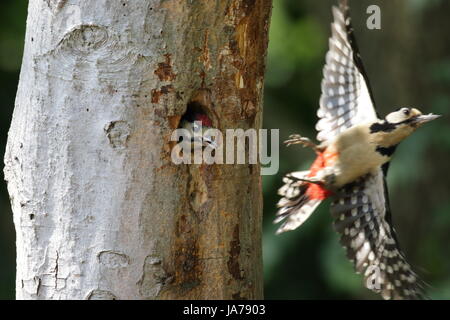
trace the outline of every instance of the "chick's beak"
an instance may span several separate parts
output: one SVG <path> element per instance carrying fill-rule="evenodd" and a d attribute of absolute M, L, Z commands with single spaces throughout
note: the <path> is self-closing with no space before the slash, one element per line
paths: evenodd
<path fill-rule="evenodd" d="M 206 147 L 208 146 L 212 148 L 212 149 L 216 149 L 218 146 L 218 145 L 212 138 L 208 136 L 204 136 L 203 139 L 203 146 Z"/>

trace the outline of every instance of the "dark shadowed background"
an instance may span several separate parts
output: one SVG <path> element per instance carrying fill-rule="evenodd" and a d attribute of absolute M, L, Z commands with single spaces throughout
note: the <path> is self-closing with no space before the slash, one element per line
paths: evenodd
<path fill-rule="evenodd" d="M 371 83 L 379 112 L 383 115 L 402 106 L 418 107 L 423 113 L 443 113 L 444 117 L 422 128 L 400 145 L 392 162 L 388 179 L 394 223 L 398 232 L 401 246 L 419 273 L 431 285 L 428 291 L 431 298 L 450 299 L 450 197 L 450 74 L 450 0 L 350 0 L 356 36 Z M 363 287 L 360 276 L 355 275 L 333 230 L 327 202 L 323 203 L 310 219 L 299 230 L 278 236 L 273 235 L 276 228 L 272 223 L 278 197 L 275 192 L 281 184 L 281 176 L 287 172 L 307 168 L 313 159 L 313 153 L 297 146 L 287 148 L 280 146 L 280 170 L 277 176 L 264 176 L 264 232 L 265 298 L 270 299 L 379 299 Z M 282 141 L 292 132 L 315 138 L 314 126 L 320 93 L 320 84 L 330 28 L 332 0 L 275 0 L 271 25 L 265 93 L 264 128 L 279 128 Z M 26 0 L 2 0 L 0 6 L 0 156 L 3 157 L 7 133 L 12 114 L 22 55 L 27 5 Z M 13 299 L 15 276 L 15 237 L 6 185 L 0 181 L 0 299 Z M 366 9 L 371 4 L 380 5 L 382 14 L 381 30 L 367 30 L 366 25 Z"/>

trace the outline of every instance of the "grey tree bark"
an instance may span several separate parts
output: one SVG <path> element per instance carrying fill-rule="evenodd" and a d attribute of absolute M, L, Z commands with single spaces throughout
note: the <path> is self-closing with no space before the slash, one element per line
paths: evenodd
<path fill-rule="evenodd" d="M 117 1 L 101 0 L 30 0 L 22 70 L 5 159 L 5 174 L 11 199 L 17 236 L 17 299 L 262 299 L 261 219 L 262 209 L 260 169 L 258 165 L 174 165 L 170 158 L 170 137 L 190 102 L 199 103 L 218 128 L 261 128 L 262 94 L 271 0 L 218 0 L 212 1 L 150 0 Z"/>

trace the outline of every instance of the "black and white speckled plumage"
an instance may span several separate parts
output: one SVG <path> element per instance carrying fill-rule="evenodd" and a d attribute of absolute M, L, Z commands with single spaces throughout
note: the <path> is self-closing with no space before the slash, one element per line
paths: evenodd
<path fill-rule="evenodd" d="M 391 220 L 385 177 L 381 167 L 339 190 L 340 196 L 331 204 L 331 211 L 335 221 L 334 225 L 336 230 L 341 236 L 341 243 L 346 249 L 348 258 L 352 261 L 357 272 L 364 274 L 364 285 L 374 291 L 380 293 L 384 299 L 417 299 L 423 297 L 422 283 L 409 265 L 399 247 L 397 238 Z M 319 131 L 318 140 L 332 139 L 335 135 L 356 124 L 371 121 L 378 121 L 372 96 L 354 38 L 348 9 L 343 2 L 339 8 L 333 7 L 334 21 L 332 25 L 332 36 L 330 40 L 330 51 L 328 52 L 322 85 L 322 94 L 319 115 L 323 117 L 319 122 L 317 127 Z M 329 71 L 339 60 L 340 71 L 351 71 L 351 73 L 333 73 Z M 346 83 L 336 83 L 329 80 L 333 77 L 345 77 Z M 323 130 L 320 124 L 326 118 L 326 123 Z M 343 50 L 339 50 L 337 43 L 340 43 Z M 342 119 L 342 114 L 349 115 Z M 338 92 L 345 92 L 341 96 Z M 330 102 L 332 106 L 328 108 Z"/>
<path fill-rule="evenodd" d="M 386 299 L 423 299 L 423 284 L 414 272 L 399 247 L 395 230 L 391 222 L 390 211 L 383 171 L 380 169 L 374 173 L 365 176 L 339 190 L 342 195 L 337 197 L 331 205 L 331 212 L 334 219 L 335 230 L 341 235 L 341 243 L 347 251 L 347 256 L 353 263 L 356 271 L 364 275 L 364 284 L 370 289 L 381 294 Z"/>
<path fill-rule="evenodd" d="M 323 77 L 321 88 L 320 107 L 317 114 L 320 119 L 315 127 L 318 131 L 317 139 L 320 141 L 330 140 L 346 129 L 351 127 L 356 124 L 372 121 L 374 122 L 378 120 L 368 82 L 357 48 L 353 35 L 350 19 L 348 13 L 343 4 L 338 8 L 333 6 L 333 11 L 334 21 L 331 25 L 332 35 L 329 40 L 329 49 L 326 55 L 326 62 L 323 72 Z"/>
<path fill-rule="evenodd" d="M 381 167 L 339 190 L 340 196 L 331 204 L 331 211 L 335 221 L 334 225 L 336 230 L 341 236 L 341 244 L 346 248 L 347 256 L 353 263 L 356 271 L 364 275 L 364 285 L 370 289 L 381 294 L 384 299 L 417 299 L 423 297 L 423 285 L 406 260 L 399 247 L 398 242 L 391 219 L 385 175 Z M 328 52 L 322 85 L 322 96 L 319 110 L 327 110 L 319 113 L 325 121 L 343 125 L 337 126 L 330 126 L 334 130 L 321 129 L 319 123 L 317 127 L 319 131 L 318 140 L 331 139 L 337 134 L 354 125 L 370 121 L 378 121 L 372 96 L 368 82 L 353 34 L 348 8 L 345 2 L 341 2 L 340 8 L 333 7 L 334 21 L 332 25 L 332 36 L 330 40 L 330 51 Z M 337 63 L 338 57 L 342 57 L 346 53 L 345 58 L 339 58 L 346 63 L 340 66 L 352 72 L 344 75 L 346 82 L 337 84 L 330 81 L 329 77 L 338 75 L 328 71 L 332 62 Z M 344 93 L 343 95 L 330 94 L 330 88 Z M 338 50 L 336 43 L 340 43 L 341 47 L 349 50 Z M 343 121 L 339 114 L 349 114 Z M 333 104 L 331 110 L 327 107 L 329 103 Z M 345 102 L 335 104 L 334 101 Z M 392 152 L 388 152 L 391 157 L 394 147 Z"/>
<path fill-rule="evenodd" d="M 285 176 L 283 180 L 284 185 L 278 190 L 278 194 L 282 197 L 279 201 L 277 205 L 280 209 L 277 212 L 274 223 L 278 223 L 284 221 L 282 225 L 277 229 L 277 234 L 296 229 L 304 223 L 314 211 L 321 202 L 320 200 L 310 199 L 305 194 L 306 185 L 299 179 L 307 178 L 309 171 L 300 171 L 298 172 L 293 172 Z"/>

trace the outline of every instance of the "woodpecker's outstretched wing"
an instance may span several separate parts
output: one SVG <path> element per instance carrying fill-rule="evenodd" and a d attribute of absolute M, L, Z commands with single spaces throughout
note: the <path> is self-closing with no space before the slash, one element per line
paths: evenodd
<path fill-rule="evenodd" d="M 377 116 L 368 79 L 365 72 L 354 37 L 353 30 L 346 1 L 341 1 L 339 8 L 333 7 L 334 22 L 331 24 L 332 34 L 329 40 L 329 49 L 326 55 L 326 64 L 323 70 L 323 78 L 321 86 L 321 90 L 320 107 L 317 114 L 320 119 L 315 126 L 318 131 L 317 139 L 320 141 L 330 140 L 340 133 L 356 124 L 373 121 L 377 121 Z"/>
<path fill-rule="evenodd" d="M 341 236 L 341 243 L 346 249 L 348 258 L 352 261 L 357 272 L 363 274 L 366 287 L 382 295 L 383 299 L 423 299 L 423 284 L 407 262 L 399 247 L 395 231 L 390 220 L 389 206 L 383 172 L 380 168 L 377 172 L 366 175 L 355 182 L 344 187 L 340 190 L 340 194 L 331 205 L 331 212 L 335 220 L 334 225 L 336 230 Z"/>

